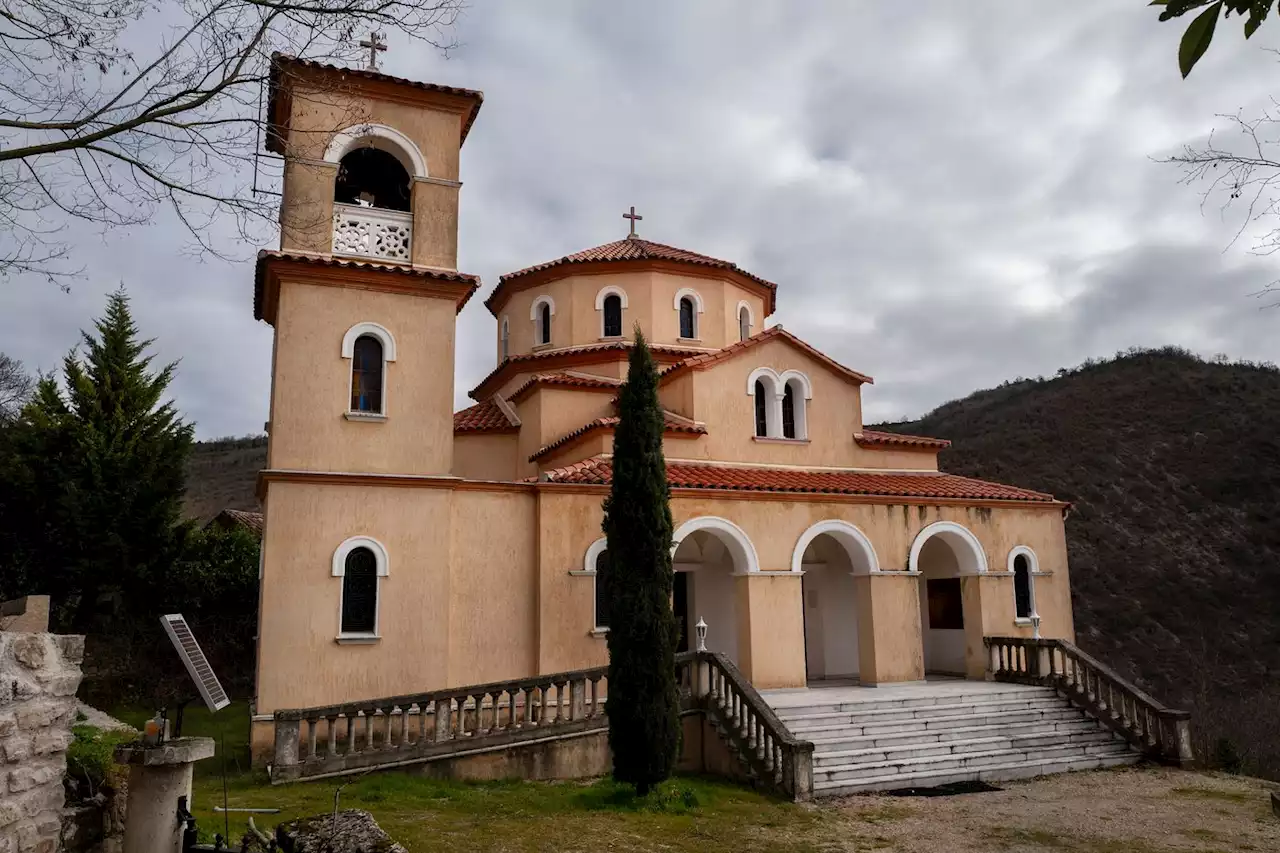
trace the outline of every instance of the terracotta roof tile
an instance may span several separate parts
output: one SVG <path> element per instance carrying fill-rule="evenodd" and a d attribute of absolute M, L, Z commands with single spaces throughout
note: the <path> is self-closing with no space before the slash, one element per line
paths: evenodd
<path fill-rule="evenodd" d="M 539 385 L 549 385 L 580 388 L 594 390 L 616 390 L 621 384 L 621 380 L 605 377 L 595 377 L 557 372 L 535 374 L 511 392 L 507 399 L 513 402 L 530 389 Z"/>
<path fill-rule="evenodd" d="M 454 413 L 453 420 L 455 433 L 460 432 L 511 432 L 518 431 L 518 425 L 512 423 L 500 407 L 491 399 Z"/>
<path fill-rule="evenodd" d="M 767 315 L 776 311 L 776 284 L 750 273 L 731 262 L 683 249 L 639 238 L 625 238 L 503 275 L 494 291 L 486 300 L 485 304 L 491 311 L 496 311 L 496 307 L 508 290 L 506 285 L 519 278 L 556 267 L 595 263 L 606 263 L 651 260 L 669 261 L 725 270 L 737 273 L 765 287 L 770 293 Z"/>
<path fill-rule="evenodd" d="M 943 449 L 951 447 L 951 441 L 943 439 L 869 430 L 865 430 L 854 435 L 854 440 L 858 445 L 866 447 L 889 446 L 898 446 Z"/>
<path fill-rule="evenodd" d="M 266 141 L 267 150 L 279 154 L 284 154 L 282 142 L 282 126 L 285 118 L 278 117 L 280 78 L 287 66 L 292 65 L 318 71 L 336 73 L 364 79 L 401 85 L 423 90 L 470 99 L 473 104 L 462 125 L 460 135 L 460 145 L 464 143 L 483 103 L 484 96 L 482 91 L 455 87 L 397 77 L 368 69 L 342 67 L 276 52 L 271 57 L 268 112 L 269 126 Z"/>
<path fill-rule="evenodd" d="M 844 366 L 784 329 L 781 325 L 775 325 L 746 339 L 735 343 L 714 352 L 697 354 L 663 370 L 661 376 L 662 380 L 690 369 L 704 369 L 716 363 L 733 357 L 763 342 L 774 339 L 781 339 L 790 343 L 845 377 L 859 383 L 874 384 L 873 378 Z"/>
<path fill-rule="evenodd" d="M 668 463 L 667 480 L 672 488 L 765 492 L 858 495 L 895 498 L 997 500 L 1039 503 L 1055 503 L 1054 498 L 1049 494 L 943 473 L 887 473 L 856 471 L 821 472 L 783 469 L 747 468 L 681 463 Z M 603 457 L 596 457 L 577 464 L 548 471 L 540 476 L 539 480 L 559 483 L 603 485 L 611 481 L 611 463 Z"/>
<path fill-rule="evenodd" d="M 255 319 L 263 319 L 265 288 L 264 274 L 267 260 L 279 260 L 338 268 L 385 271 L 395 273 L 413 278 L 470 284 L 469 288 L 457 303 L 456 311 L 460 312 L 479 287 L 480 281 L 479 276 L 463 273 L 414 267 L 406 265 L 384 263 L 353 258 L 306 254 L 276 250 L 259 250 L 256 262 L 254 304 Z"/>
<path fill-rule="evenodd" d="M 240 527 L 245 529 L 261 540 L 264 527 L 264 515 L 260 512 L 246 511 L 228 508 L 222 511 L 205 525 L 206 529 L 215 525 L 223 528 Z"/>
<path fill-rule="evenodd" d="M 620 418 L 616 416 L 598 418 L 546 445 L 529 457 L 529 461 L 536 461 L 596 430 L 613 430 L 620 423 Z M 664 432 L 669 434 L 702 435 L 708 434 L 705 426 L 693 422 L 669 412 L 664 412 Z"/>
<path fill-rule="evenodd" d="M 508 368 L 543 361 L 548 362 L 548 366 L 558 366 L 559 361 L 596 353 L 619 352 L 627 352 L 635 346 L 631 340 L 617 340 L 551 350 L 512 355 L 498 364 L 469 394 L 474 400 L 486 396 L 493 390 L 491 386 L 494 381 L 509 372 Z M 699 354 L 704 350 L 668 345 L 650 343 L 649 348 L 655 355 L 680 358 L 685 358 Z"/>

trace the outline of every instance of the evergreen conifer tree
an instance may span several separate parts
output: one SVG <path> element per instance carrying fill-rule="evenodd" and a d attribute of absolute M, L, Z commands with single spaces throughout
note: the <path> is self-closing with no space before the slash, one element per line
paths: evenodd
<path fill-rule="evenodd" d="M 633 785 L 642 797 L 651 787 L 669 777 L 677 760 L 681 734 L 674 666 L 677 628 L 671 604 L 673 581 L 671 552 L 672 524 L 662 445 L 664 420 L 657 389 L 658 377 L 652 355 L 638 326 L 627 379 L 619 392 L 619 421 L 614 438 L 611 491 L 605 502 L 603 527 L 608 543 L 608 558 L 601 567 L 609 617 L 608 720 L 614 779 Z"/>
<path fill-rule="evenodd" d="M 82 333 L 83 353 L 71 352 L 63 359 L 63 389 L 49 376 L 42 378 L 7 442 L 3 462 L 6 476 L 14 477 L 5 509 L 25 507 L 18 530 L 9 522 L 3 540 L 13 552 L 0 558 L 21 566 L 29 591 L 53 594 L 61 629 L 87 630 L 102 592 L 118 593 L 125 608 L 147 613 L 149 600 L 155 600 L 184 535 L 181 518 L 185 463 L 192 443 L 193 429 L 164 397 L 177 363 L 151 370 L 150 340 L 139 340 L 123 287 L 110 295 L 105 316 L 95 323 L 96 335 Z"/>

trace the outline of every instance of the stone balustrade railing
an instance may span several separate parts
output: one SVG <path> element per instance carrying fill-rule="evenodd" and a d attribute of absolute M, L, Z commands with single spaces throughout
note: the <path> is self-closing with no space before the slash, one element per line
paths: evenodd
<path fill-rule="evenodd" d="M 769 788 L 795 801 L 805 801 L 812 797 L 814 744 L 796 738 L 778 718 L 765 700 L 723 653 L 701 651 L 678 657 L 682 680 L 694 703 L 699 704 L 740 759 L 746 763 L 752 776 Z"/>
<path fill-rule="evenodd" d="M 420 763 L 436 757 L 507 746 L 554 736 L 568 736 L 608 726 L 603 712 L 607 667 L 602 667 L 475 686 L 313 708 L 281 710 L 274 713 L 275 737 L 274 761 L 270 770 L 272 783 L 347 774 L 370 766 L 391 767 Z"/>
<path fill-rule="evenodd" d="M 1156 759 L 1186 768 L 1194 765 L 1190 729 L 1190 713 L 1166 707 L 1066 640 L 999 637 L 986 637 L 984 641 L 989 654 L 988 671 L 997 680 L 1055 687 L 1077 705 L 1122 736 L 1131 744 Z"/>
<path fill-rule="evenodd" d="M 340 203 L 335 203 L 334 208 L 332 252 L 337 255 L 349 255 L 407 263 L 411 263 L 412 229 L 412 213 Z"/>

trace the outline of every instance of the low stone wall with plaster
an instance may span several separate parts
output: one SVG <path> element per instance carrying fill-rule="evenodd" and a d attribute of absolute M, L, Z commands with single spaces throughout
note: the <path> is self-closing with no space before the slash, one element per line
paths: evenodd
<path fill-rule="evenodd" d="M 77 707 L 75 695 L 80 682 L 84 643 L 82 636 L 0 631 L 0 759 L 0 853 L 53 853 L 58 849 L 65 795 L 63 781 L 66 765 L 66 752 Z"/>

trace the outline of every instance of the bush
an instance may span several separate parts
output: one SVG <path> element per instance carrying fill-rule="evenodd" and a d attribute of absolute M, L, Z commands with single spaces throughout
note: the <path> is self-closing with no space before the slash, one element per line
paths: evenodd
<path fill-rule="evenodd" d="M 88 799 L 104 789 L 118 790 L 126 776 L 126 768 L 114 762 L 113 753 L 117 745 L 137 740 L 137 733 L 123 730 L 105 730 L 89 725 L 77 725 L 72 728 L 73 739 L 67 750 L 67 775 L 80 799 Z"/>

